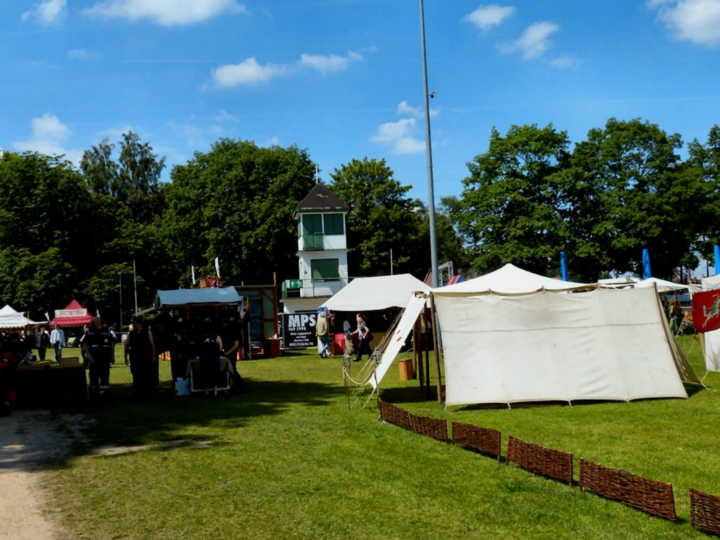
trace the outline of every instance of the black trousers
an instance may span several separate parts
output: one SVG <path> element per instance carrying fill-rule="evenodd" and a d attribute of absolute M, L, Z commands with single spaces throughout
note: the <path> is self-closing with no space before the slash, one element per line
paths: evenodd
<path fill-rule="evenodd" d="M 109 387 L 110 363 L 109 358 L 95 357 L 93 363 L 90 363 L 89 372 L 90 386 L 91 388 L 104 387 Z"/>
<path fill-rule="evenodd" d="M 46 358 L 46 352 L 47 348 L 45 347 L 39 347 L 38 350 L 38 354 L 40 361 L 42 361 L 44 362 Z"/>
<path fill-rule="evenodd" d="M 133 377 L 133 392 L 136 396 L 146 394 L 152 391 L 154 387 L 153 374 L 154 362 L 149 358 L 137 359 L 131 358 L 131 370 Z"/>

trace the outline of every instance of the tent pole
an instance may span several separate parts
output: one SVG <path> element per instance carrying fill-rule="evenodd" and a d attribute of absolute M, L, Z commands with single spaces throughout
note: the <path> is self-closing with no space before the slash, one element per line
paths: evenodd
<path fill-rule="evenodd" d="M 416 341 L 418 358 L 417 356 L 419 386 L 422 394 L 424 391 L 425 377 L 423 363 L 423 350 L 422 352 L 423 344 L 421 326 L 418 318 L 418 322 L 416 322 L 417 332 L 417 339 Z"/>
<path fill-rule="evenodd" d="M 440 353 L 438 343 L 438 332 L 437 321 L 438 319 L 433 295 L 431 295 L 431 314 L 433 333 L 433 337 L 435 353 L 435 358 L 437 377 L 437 395 L 439 404 L 443 404 L 442 387 L 440 357 Z"/>
<path fill-rule="evenodd" d="M 425 326 L 424 340 L 425 356 L 425 369 L 426 377 L 425 396 L 430 397 L 431 376 L 430 373 L 430 340 L 431 340 L 429 324 L 429 319 L 427 307 L 423 307 L 423 314 Z"/>

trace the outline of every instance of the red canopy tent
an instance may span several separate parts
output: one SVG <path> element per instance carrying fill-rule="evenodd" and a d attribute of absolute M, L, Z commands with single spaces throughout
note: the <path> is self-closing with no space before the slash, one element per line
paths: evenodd
<path fill-rule="evenodd" d="M 74 299 L 65 309 L 59 310 L 55 310 L 55 317 L 50 324 L 62 327 L 68 327 L 83 326 L 89 324 L 94 315 Z"/>

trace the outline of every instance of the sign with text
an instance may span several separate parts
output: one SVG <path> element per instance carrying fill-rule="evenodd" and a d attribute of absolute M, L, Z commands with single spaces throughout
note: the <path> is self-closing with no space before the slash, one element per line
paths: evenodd
<path fill-rule="evenodd" d="M 692 309 L 693 323 L 697 332 L 702 333 L 709 332 L 720 328 L 720 290 L 714 290 L 695 293 L 692 297 Z"/>
<path fill-rule="evenodd" d="M 55 318 L 70 318 L 83 317 L 87 316 L 87 309 L 75 309 L 69 310 L 66 309 L 62 310 L 55 310 Z"/>
<path fill-rule="evenodd" d="M 317 313 L 301 313 L 297 314 L 282 314 L 282 334 L 285 349 L 299 349 L 312 348 L 317 346 L 317 339 L 315 333 L 315 329 L 317 321 Z"/>

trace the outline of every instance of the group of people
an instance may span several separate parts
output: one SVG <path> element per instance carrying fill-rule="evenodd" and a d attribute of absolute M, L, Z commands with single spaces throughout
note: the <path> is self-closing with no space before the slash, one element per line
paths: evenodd
<path fill-rule="evenodd" d="M 362 357 L 366 352 L 369 358 L 373 355 L 370 346 L 373 336 L 363 314 L 356 314 L 356 328 L 352 331 L 351 316 L 348 314 L 343 322 L 343 333 L 345 337 L 345 347 L 346 353 L 353 354 L 353 344 L 352 337 L 357 335 L 358 339 L 358 345 L 354 362 L 360 362 Z M 324 311 L 319 312 L 316 327 L 316 335 L 320 343 L 319 354 L 321 358 L 327 358 L 330 354 L 330 340 L 333 333 L 334 325 L 334 314 Z"/>

